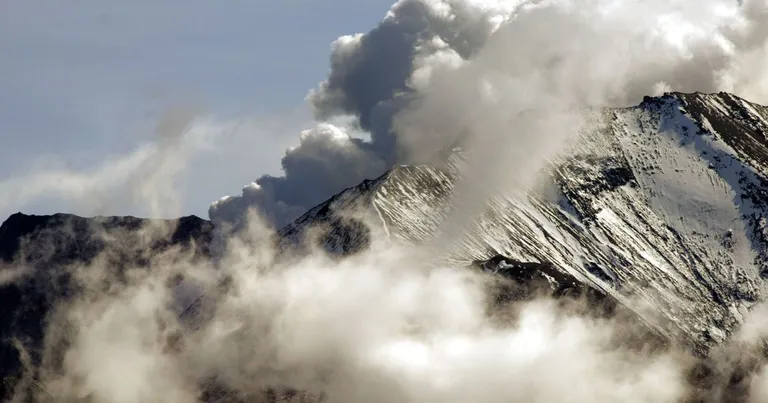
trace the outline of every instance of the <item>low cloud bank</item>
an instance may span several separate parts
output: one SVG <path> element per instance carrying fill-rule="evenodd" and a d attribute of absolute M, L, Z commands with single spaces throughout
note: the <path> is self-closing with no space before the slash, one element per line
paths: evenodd
<path fill-rule="evenodd" d="M 580 315 L 561 302 L 545 298 L 501 306 L 492 303 L 492 278 L 477 270 L 423 264 L 423 256 L 379 239 L 367 251 L 339 260 L 319 251 L 287 260 L 278 259 L 269 225 L 255 215 L 243 237 L 229 240 L 216 268 L 207 260 L 196 260 L 181 249 L 171 249 L 151 256 L 151 270 L 130 268 L 117 279 L 108 259 L 97 258 L 89 265 L 70 268 L 83 290 L 74 300 L 59 304 L 50 317 L 46 334 L 35 398 L 42 402 L 84 398 L 99 402 L 189 402 L 216 394 L 262 401 L 275 394 L 298 401 L 351 402 L 464 402 L 555 402 L 680 402 L 698 393 L 720 402 L 738 357 L 750 357 L 766 334 L 758 309 L 733 344 L 712 355 L 710 376 L 698 392 L 690 380 L 697 361 L 681 347 L 653 348 L 637 340 L 637 324 L 631 321 Z M 766 390 L 762 358 L 745 377 L 745 391 L 757 400 Z M 192 290 L 209 290 L 195 314 L 179 315 L 179 295 Z M 225 288 L 220 285 L 222 275 L 230 279 Z M 189 286 L 180 291 L 180 275 Z"/>

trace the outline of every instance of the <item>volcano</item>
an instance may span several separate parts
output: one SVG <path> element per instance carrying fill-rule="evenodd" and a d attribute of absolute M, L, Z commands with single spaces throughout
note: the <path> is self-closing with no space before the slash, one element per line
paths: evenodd
<path fill-rule="evenodd" d="M 398 166 L 379 176 L 336 194 L 279 231 L 277 241 L 284 252 L 299 253 L 312 242 L 339 259 L 365 250 L 376 235 L 398 244 L 427 246 L 435 263 L 476 267 L 529 285 L 535 278 L 548 280 L 554 294 L 573 289 L 584 290 L 631 311 L 663 337 L 684 344 L 701 357 L 730 338 L 754 306 L 765 299 L 768 260 L 768 108 L 729 94 L 669 93 L 659 97 L 647 97 L 637 106 L 588 111 L 591 127 L 547 166 L 541 183 L 529 189 L 503 189 L 490 197 L 458 227 L 446 233 L 446 222 L 456 215 L 454 199 L 463 177 L 466 152 L 459 146 L 452 148 L 436 163 Z M 45 359 L 42 349 L 46 323 L 57 302 L 81 291 L 66 274 L 68 263 L 92 261 L 108 250 L 107 266 L 142 265 L 152 268 L 149 256 L 174 247 L 187 248 L 196 259 L 211 259 L 216 225 L 195 217 L 163 222 L 124 217 L 86 218 L 62 215 L 44 217 L 16 214 L 0 226 L 0 255 L 5 273 L 21 273 L 0 288 L 0 330 L 3 344 L 0 359 L 4 379 L 3 398 L 22 386 L 17 375 L 26 360 L 35 366 Z M 199 299 L 185 315 L 203 305 Z M 162 228 L 147 236 L 145 228 Z"/>

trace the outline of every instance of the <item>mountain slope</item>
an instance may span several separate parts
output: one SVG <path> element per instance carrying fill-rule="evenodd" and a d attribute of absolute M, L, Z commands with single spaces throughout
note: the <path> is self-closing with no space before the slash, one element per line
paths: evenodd
<path fill-rule="evenodd" d="M 544 184 L 523 194 L 495 196 L 458 236 L 435 239 L 447 218 L 452 215 L 451 198 L 460 179 L 461 151 L 454 153 L 445 166 L 399 166 L 377 179 L 346 190 L 299 219 L 283 233 L 297 234 L 311 222 L 333 222 L 333 211 L 349 217 L 351 205 L 362 205 L 392 240 L 408 243 L 437 243 L 444 249 L 446 260 L 458 262 L 485 259 L 499 254 L 521 261 L 546 262 L 605 291 L 658 324 L 672 336 L 680 336 L 701 352 L 725 339 L 754 304 L 764 296 L 768 242 L 768 196 L 768 140 L 768 108 L 753 104 L 729 94 L 673 94 L 647 99 L 636 107 L 598 111 L 592 115 L 595 129 L 583 134 L 553 166 Z M 352 233 L 336 224 L 324 233 L 328 249 L 353 251 L 365 245 L 365 230 Z"/>
<path fill-rule="evenodd" d="M 380 177 L 341 192 L 311 210 L 277 234 L 281 249 L 290 256 L 309 236 L 331 253 L 342 256 L 356 253 L 379 237 L 407 245 L 421 245 L 435 264 L 499 263 L 500 255 L 506 263 L 506 276 L 552 280 L 568 289 L 586 290 L 633 310 L 665 337 L 678 339 L 702 353 L 726 339 L 743 320 L 750 308 L 765 298 L 768 260 L 768 109 L 728 94 L 673 94 L 645 99 L 638 107 L 590 111 L 594 129 L 585 133 L 545 170 L 542 184 L 522 192 L 507 189 L 482 203 L 478 213 L 456 221 L 466 211 L 457 211 L 453 198 L 462 182 L 463 149 L 453 149 L 442 162 L 430 165 L 396 167 Z M 18 339 L 37 361 L 46 321 L 54 304 L 72 296 L 71 285 L 58 269 L 87 263 L 97 256 L 106 258 L 112 270 L 127 266 L 152 266 L 151 255 L 178 245 L 202 259 L 211 257 L 212 223 L 190 216 L 177 221 L 155 222 L 128 217 L 88 219 L 64 215 L 40 217 L 15 214 L 0 227 L 0 262 L 2 275 L 18 273 L 21 280 L 0 287 L 0 375 L 10 375 L 21 367 L 20 350 L 11 344 Z M 180 315 L 183 319 L 200 317 L 201 298 Z M 17 380 L 0 386 L 0 397 L 9 395 Z"/>
<path fill-rule="evenodd" d="M 0 401 L 6 401 L 16 392 L 22 393 L 35 388 L 36 370 L 43 360 L 56 360 L 63 352 L 44 351 L 44 343 L 51 343 L 57 335 L 51 335 L 48 328 L 57 309 L 72 299 L 82 297 L 83 287 L 75 277 L 75 268 L 90 270 L 93 278 L 102 278 L 104 290 L 115 287 L 115 282 L 126 281 L 122 275 L 125 268 L 151 268 L 153 257 L 172 247 L 178 247 L 188 250 L 192 258 L 208 258 L 210 254 L 209 246 L 213 236 L 213 227 L 210 222 L 193 216 L 172 220 L 150 220 L 131 217 L 103 217 L 87 218 L 64 214 L 48 216 L 32 216 L 19 213 L 11 216 L 0 227 L 0 313 Z M 29 377 L 21 377 L 25 365 L 32 371 Z"/>
<path fill-rule="evenodd" d="M 190 252 L 171 255 L 207 261 L 212 258 L 210 250 L 213 239 L 213 228 L 210 222 L 193 217 L 167 221 L 147 220 L 130 217 L 105 217 L 87 218 L 61 214 L 50 216 L 33 216 L 14 214 L 0 228 L 0 256 L 4 265 L 0 267 L 0 274 L 17 273 L 15 277 L 2 277 L 9 281 L 0 285 L 0 385 L 0 402 L 26 395 L 36 401 L 56 401 L 46 387 L 50 381 L 44 371 L 57 370 L 71 341 L 60 325 L 66 322 L 68 303 L 93 293 L 119 291 L 121 283 L 130 281 L 120 276 L 123 269 L 156 269 L 168 260 L 154 260 L 170 248 L 180 247 Z M 621 309 L 613 299 L 570 276 L 561 274 L 550 265 L 519 262 L 497 256 L 487 261 L 473 262 L 472 268 L 481 269 L 495 278 L 489 285 L 499 304 L 526 299 L 543 293 L 556 298 L 586 298 L 588 311 L 598 315 L 612 315 Z M 228 293 L 227 278 L 217 290 L 210 290 L 195 300 L 184 303 L 177 317 L 190 336 L 194 333 L 221 296 Z M 273 395 L 283 393 L 289 396 L 297 391 L 267 388 L 254 396 L 238 397 L 242 393 L 225 387 L 212 378 L 202 380 L 200 385 L 201 401 L 276 401 Z M 365 227 L 343 218 L 323 215 L 330 211 L 319 209 L 313 211 L 317 217 L 310 225 L 328 224 L 337 229 L 339 237 L 325 238 L 329 245 L 363 245 L 371 235 L 369 230 L 362 230 L 361 238 L 349 237 Z M 333 200 L 349 210 L 358 206 L 342 203 L 354 200 L 338 197 Z M 84 275 L 102 281 L 81 283 Z M 354 253 L 354 250 L 331 249 L 340 254 Z M 287 231 L 282 239 L 290 242 L 291 234 Z M 172 333 L 168 343 L 179 342 Z M 91 401 L 84 396 L 81 401 Z M 368 182 L 367 187 L 377 182 Z"/>

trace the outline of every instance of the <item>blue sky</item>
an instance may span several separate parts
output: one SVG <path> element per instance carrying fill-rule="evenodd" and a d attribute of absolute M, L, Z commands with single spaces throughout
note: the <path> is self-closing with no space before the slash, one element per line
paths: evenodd
<path fill-rule="evenodd" d="M 310 112 L 303 98 L 327 74 L 330 43 L 340 35 L 371 30 L 387 11 L 392 0 L 296 0 L 264 1 L 140 0 L 128 1 L 82 0 L 65 2 L 48 0 L 0 0 L 0 193 L 6 192 L 6 204 L 0 203 L 0 221 L 12 212 L 43 213 L 70 211 L 81 214 L 148 214 L 148 210 L 132 202 L 110 203 L 96 211 L 71 195 L 63 197 L 60 191 L 36 191 L 17 180 L 54 168 L 76 173 L 90 173 L 153 140 L 153 127 L 168 107 L 193 106 L 202 115 L 235 129 L 216 139 L 217 152 L 198 154 L 179 179 L 183 197 L 182 213 L 206 216 L 209 203 L 222 195 L 239 193 L 240 188 L 264 173 L 277 173 L 284 149 L 298 142 L 299 130 L 312 127 Z M 29 195 L 18 196 L 25 189 Z"/>

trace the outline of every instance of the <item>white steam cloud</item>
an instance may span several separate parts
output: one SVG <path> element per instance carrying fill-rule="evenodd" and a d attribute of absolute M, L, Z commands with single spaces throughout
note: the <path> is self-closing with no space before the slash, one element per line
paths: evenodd
<path fill-rule="evenodd" d="M 40 161 L 30 168 L 28 173 L 0 181 L 0 213 L 5 218 L 12 208 L 18 208 L 41 199 L 53 198 L 71 203 L 78 212 L 91 215 L 104 214 L 107 208 L 141 205 L 146 214 L 155 217 L 178 217 L 182 211 L 178 178 L 187 168 L 191 159 L 200 153 L 211 149 L 216 136 L 225 131 L 214 123 L 197 120 L 195 111 L 185 108 L 166 110 L 161 116 L 156 127 L 154 141 L 142 145 L 126 155 L 106 156 L 100 165 L 86 171 L 71 169 L 57 161 Z"/>
<path fill-rule="evenodd" d="M 640 327 L 635 322 L 578 315 L 571 307 L 547 298 L 501 306 L 493 304 L 493 278 L 479 271 L 424 264 L 409 251 L 379 239 L 368 251 L 337 261 L 318 251 L 288 261 L 278 260 L 271 239 L 274 234 L 258 217 L 252 215 L 246 238 L 233 238 L 220 258 L 220 268 L 233 279 L 228 291 L 218 297 L 215 306 L 204 304 L 195 315 L 180 318 L 174 307 L 174 293 L 168 281 L 179 273 L 212 290 L 220 277 L 211 266 L 174 249 L 152 257 L 152 271 L 129 269 L 125 281 L 102 287 L 111 270 L 103 258 L 91 265 L 72 268 L 83 290 L 72 302 L 59 305 L 47 327 L 45 350 L 36 389 L 30 389 L 35 401 L 68 401 L 75 399 L 109 403 L 220 401 L 267 401 L 271 391 L 289 401 L 346 403 L 359 402 L 617 402 L 679 402 L 699 395 L 718 403 L 727 393 L 729 371 L 767 335 L 759 307 L 732 344 L 713 354 L 713 366 L 719 370 L 700 391 L 689 382 L 691 370 L 697 361 L 682 349 L 657 348 L 637 342 Z M 744 394 L 757 399 L 765 394 L 765 370 L 759 366 L 745 377 L 748 386 Z M 26 395 L 20 390 L 14 401 L 21 401 Z"/>
<path fill-rule="evenodd" d="M 214 383 L 236 395 L 259 402 L 267 389 L 298 391 L 309 401 L 342 402 L 438 402 L 569 401 L 678 402 L 687 392 L 684 376 L 685 360 L 673 353 L 640 353 L 621 346 L 622 327 L 606 320 L 571 315 L 548 299 L 489 311 L 489 277 L 464 268 L 428 268 L 391 244 L 376 244 L 367 252 L 337 262 L 320 253 L 302 257 L 289 265 L 274 259 L 269 230 L 256 219 L 249 229 L 249 242 L 233 240 L 220 261 L 234 278 L 230 291 L 217 302 L 214 315 L 189 328 L 170 307 L 173 298 L 166 279 L 180 271 L 211 287 L 215 284 L 206 263 L 195 263 L 174 252 L 154 257 L 153 272 L 131 271 L 128 283 L 103 290 L 104 262 L 75 269 L 86 292 L 69 305 L 62 305 L 48 328 L 46 352 L 63 356 L 63 360 L 45 357 L 37 400 L 50 396 L 57 401 L 88 397 L 97 402 L 129 403 L 150 401 L 195 402 Z"/>
<path fill-rule="evenodd" d="M 399 0 L 374 31 L 341 37 L 333 44 L 329 77 L 307 96 L 320 120 L 342 115 L 356 116 L 360 127 L 370 133 L 370 141 L 350 137 L 344 144 L 326 139 L 322 126 L 302 134 L 302 143 L 285 154 L 283 177 L 263 176 L 240 195 L 214 203 L 209 212 L 213 220 L 238 221 L 249 207 L 258 208 L 279 227 L 345 187 L 353 186 L 397 163 L 422 160 L 467 135 L 481 139 L 475 146 L 476 158 L 497 172 L 510 172 L 523 165 L 529 173 L 563 148 L 562 144 L 584 123 L 573 111 L 592 106 L 627 106 L 647 95 L 658 95 L 665 91 L 728 91 L 757 102 L 768 102 L 768 82 L 763 73 L 768 65 L 766 48 L 768 8 L 764 0 L 716 0 L 703 7 L 700 2 L 688 0 L 663 1 L 555 0 L 533 1 Z M 467 173 L 473 177 L 486 177 L 486 171 Z M 530 179 L 514 175 L 513 185 Z"/>

